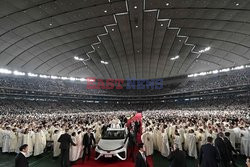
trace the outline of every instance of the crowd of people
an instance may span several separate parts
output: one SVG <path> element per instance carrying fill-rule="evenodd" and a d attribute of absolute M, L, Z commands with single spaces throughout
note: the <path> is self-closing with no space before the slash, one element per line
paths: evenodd
<path fill-rule="evenodd" d="M 190 157 L 197 159 L 202 145 L 206 144 L 207 140 L 207 137 L 212 137 L 213 141 L 217 138 L 219 134 L 222 134 L 230 140 L 234 149 L 238 149 L 242 155 L 250 156 L 250 127 L 249 129 L 250 122 L 246 119 L 246 115 L 250 114 L 245 111 L 240 112 L 238 111 L 219 111 L 214 110 L 194 111 L 186 110 L 168 110 L 167 112 L 159 111 L 148 111 L 144 113 L 144 122 L 143 126 L 144 132 L 142 138 L 147 147 L 147 155 L 151 155 L 154 149 L 158 150 L 163 156 L 167 157 L 170 153 L 170 149 L 175 143 L 180 150 L 185 150 Z"/>
<path fill-rule="evenodd" d="M 241 70 L 231 71 L 227 73 L 221 73 L 214 75 L 202 76 L 194 78 L 189 78 L 186 82 L 182 82 L 176 89 L 170 91 L 173 92 L 188 92 L 205 90 L 210 89 L 214 89 L 226 87 L 236 86 L 245 85 L 249 85 L 250 81 L 250 70 L 248 69 L 243 69 Z"/>
<path fill-rule="evenodd" d="M 60 136 L 66 132 L 70 135 L 73 142 L 70 148 L 70 152 L 69 161 L 76 161 L 80 157 L 82 157 L 83 142 L 84 138 L 83 139 L 84 134 L 90 132 L 94 134 L 95 138 L 95 144 L 99 141 L 105 127 L 111 127 L 119 124 L 119 126 L 124 127 L 127 117 L 130 117 L 134 113 L 128 112 L 90 112 L 86 113 L 51 113 L 21 114 L 23 115 L 16 114 L 0 115 L 0 146 L 2 153 L 18 153 L 21 145 L 28 144 L 28 151 L 26 157 L 34 156 L 38 156 L 44 153 L 48 148 L 53 147 L 53 156 L 58 157 L 61 153 L 62 144 L 60 147 Z"/>
<path fill-rule="evenodd" d="M 250 130 L 249 113 L 247 108 L 241 106 L 246 103 L 233 103 L 225 108 L 226 104 L 222 108 L 222 104 L 212 106 L 213 102 L 207 106 L 200 104 L 195 106 L 183 104 L 173 109 L 173 106 L 158 106 L 158 109 L 143 111 L 142 132 L 141 139 L 144 145 L 147 156 L 151 155 L 156 151 L 160 152 L 163 157 L 167 157 L 171 156 L 171 148 L 176 148 L 186 152 L 188 156 L 201 160 L 202 164 L 203 145 L 209 142 L 219 148 L 217 141 L 219 136 L 224 141 L 229 140 L 232 146 L 227 152 L 220 152 L 220 158 L 219 159 L 221 163 L 229 162 L 235 164 L 232 154 L 232 150 L 237 154 L 241 154 L 245 156 L 250 156 Z M 10 108 L 3 114 L 1 111 L 0 122 L 0 147 L 3 153 L 17 153 L 22 145 L 27 144 L 28 150 L 27 157 L 34 156 L 38 156 L 44 153 L 47 149 L 52 148 L 54 157 L 58 157 L 61 153 L 59 137 L 63 134 L 67 133 L 72 140 L 69 151 L 69 161 L 75 161 L 84 156 L 83 145 L 84 135 L 88 133 L 93 134 L 94 139 L 93 146 L 99 141 L 104 130 L 108 127 L 124 127 L 127 121 L 136 112 L 126 110 L 126 108 L 122 111 L 112 111 L 112 105 L 108 111 L 89 110 L 90 107 L 86 107 L 82 110 L 75 110 L 72 108 L 79 106 L 73 103 L 70 105 L 62 104 L 58 103 L 50 102 L 38 102 L 18 101 L 14 108 Z M 1 103 L 1 110 L 5 110 L 6 106 L 12 106 L 10 101 Z M 17 108 L 21 108 L 20 112 L 10 112 L 13 111 L 18 111 Z M 59 107 L 58 110 L 47 110 Z M 130 129 L 134 129 L 135 124 L 133 124 Z M 136 142 L 131 144 L 136 147 Z"/>
<path fill-rule="evenodd" d="M 172 79 L 173 84 L 164 84 L 162 89 L 159 90 L 151 89 L 136 90 L 132 89 L 123 89 L 119 90 L 115 89 L 110 90 L 96 89 L 87 89 L 87 82 L 75 81 L 69 81 L 52 79 L 40 78 L 24 77 L 12 76 L 0 75 L 0 86 L 1 90 L 6 89 L 20 89 L 22 90 L 33 91 L 52 92 L 74 94 L 93 95 L 151 95 L 167 93 L 180 93 L 204 90 L 209 89 L 216 89 L 226 87 L 246 85 L 250 84 L 250 69 L 243 69 L 241 70 L 232 71 L 225 73 L 221 73 L 213 75 L 202 76 L 190 78 Z M 164 82 L 168 83 L 169 81 L 165 79 Z M 126 87 L 126 82 L 123 86 Z"/>

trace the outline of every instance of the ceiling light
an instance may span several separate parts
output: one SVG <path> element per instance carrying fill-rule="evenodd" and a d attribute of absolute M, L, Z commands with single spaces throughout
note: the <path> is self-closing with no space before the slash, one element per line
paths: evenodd
<path fill-rule="evenodd" d="M 213 74 L 216 74 L 220 72 L 217 70 L 212 71 Z"/>
<path fill-rule="evenodd" d="M 14 71 L 13 74 L 15 75 L 24 76 L 26 74 L 24 72 Z"/>
<path fill-rule="evenodd" d="M 73 77 L 70 77 L 69 80 L 74 81 L 77 79 Z"/>
<path fill-rule="evenodd" d="M 74 56 L 74 59 L 80 61 L 84 61 L 84 59 L 82 58 L 77 57 L 79 56 Z"/>
<path fill-rule="evenodd" d="M 87 80 L 84 78 L 81 78 L 78 80 L 83 82 Z"/>
<path fill-rule="evenodd" d="M 171 60 L 175 60 L 179 58 L 179 55 L 176 56 L 171 58 L 169 59 Z"/>
<path fill-rule="evenodd" d="M 101 63 L 107 65 L 109 63 L 107 62 L 102 60 Z"/>
<path fill-rule="evenodd" d="M 241 4 L 237 3 L 236 2 L 236 6 L 239 6 Z"/>
<path fill-rule="evenodd" d="M 170 4 L 171 3 L 166 3 L 166 6 L 169 6 Z"/>
<path fill-rule="evenodd" d="M 137 28 L 138 28 L 138 25 L 134 26 Z"/>
<path fill-rule="evenodd" d="M 207 47 L 204 49 L 199 51 L 199 53 L 203 53 L 208 51 L 212 48 L 211 47 Z"/>
<path fill-rule="evenodd" d="M 62 80 L 69 80 L 69 78 L 67 77 L 61 77 Z"/>
<path fill-rule="evenodd" d="M 89 79 L 88 77 L 87 81 L 91 82 L 95 82 L 95 80 L 93 79 Z"/>
<path fill-rule="evenodd" d="M 225 68 L 227 69 L 222 69 L 218 72 L 226 72 L 230 71 L 230 68 Z"/>
<path fill-rule="evenodd" d="M 39 75 L 40 78 L 49 78 L 49 76 L 45 75 Z"/>
<path fill-rule="evenodd" d="M 7 69 L 1 68 L 0 69 L 0 73 L 3 74 L 11 74 L 21 76 L 25 76 L 27 73 L 27 76 L 32 77 L 37 77 L 39 76 L 40 78 L 57 79 L 67 80 L 76 81 L 74 80 L 82 81 L 86 81 L 86 79 L 84 78 L 77 78 L 71 77 L 69 78 L 67 77 L 53 76 L 41 74 L 37 74 L 29 72 L 28 73 L 22 72 L 16 70 L 12 72 L 12 71 Z M 106 64 L 108 64 L 108 62 L 103 62 Z"/>
<path fill-rule="evenodd" d="M 246 68 L 242 65 L 243 66 L 238 66 L 231 69 L 233 70 L 238 70 Z"/>
<path fill-rule="evenodd" d="M 38 77 L 38 74 L 30 73 L 26 74 L 31 77 Z"/>
<path fill-rule="evenodd" d="M 163 24 L 161 24 L 161 27 L 163 27 Z"/>
<path fill-rule="evenodd" d="M 113 31 L 114 31 L 114 28 L 110 29 Z"/>
<path fill-rule="evenodd" d="M 52 26 L 54 24 L 50 23 L 49 25 Z"/>
<path fill-rule="evenodd" d="M 233 68 L 228 68 L 217 70 L 210 71 L 206 72 L 197 73 L 188 75 L 188 77 L 194 77 L 208 75 L 212 74 L 216 74 L 224 72 L 228 72 L 234 70 L 240 70 L 245 68 L 249 68 L 250 66 L 250 65 L 240 65 L 242 66 L 231 67 Z"/>
<path fill-rule="evenodd" d="M 107 10 L 104 10 L 104 13 L 107 13 Z"/>
<path fill-rule="evenodd" d="M 11 74 L 13 72 L 7 69 L 4 69 L 0 68 L 0 73 L 5 74 Z"/>
<path fill-rule="evenodd" d="M 59 77 L 55 76 L 51 76 L 51 79 L 61 79 Z"/>
<path fill-rule="evenodd" d="M 137 9 L 137 6 L 134 6 L 134 9 Z"/>

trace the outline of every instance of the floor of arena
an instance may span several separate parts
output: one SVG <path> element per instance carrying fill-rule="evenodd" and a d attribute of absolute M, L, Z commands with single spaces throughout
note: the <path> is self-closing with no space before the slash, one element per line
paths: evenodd
<path fill-rule="evenodd" d="M 78 163 L 72 166 L 73 167 L 118 167 L 116 166 L 123 167 L 134 167 L 134 163 L 130 160 L 124 161 L 96 161 L 92 159 L 83 164 L 82 163 Z M 60 159 L 53 159 L 52 157 L 52 153 L 47 153 L 39 157 L 33 157 L 29 158 L 29 166 L 32 167 L 60 167 Z M 155 153 L 152 157 L 152 166 L 150 167 L 164 167 L 162 166 L 168 167 L 170 163 L 166 158 L 162 157 L 159 153 Z M 15 155 L 4 154 L 0 153 L 0 167 L 14 167 L 14 159 Z M 239 167 L 245 167 L 245 158 L 240 156 L 241 157 L 238 157 L 236 162 L 238 166 Z M 195 159 L 188 158 L 187 161 L 187 167 L 196 167 L 197 165 L 197 161 L 193 160 Z"/>

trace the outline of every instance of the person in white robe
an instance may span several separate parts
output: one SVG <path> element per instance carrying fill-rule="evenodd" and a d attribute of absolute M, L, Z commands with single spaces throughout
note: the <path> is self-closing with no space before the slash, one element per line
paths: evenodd
<path fill-rule="evenodd" d="M 5 131 L 4 129 L 2 140 L 3 141 L 2 152 L 5 153 L 10 152 L 10 140 L 11 132 L 10 127 L 7 127 Z"/>
<path fill-rule="evenodd" d="M 153 140 L 154 150 L 158 150 L 157 140 L 158 128 L 156 127 L 154 127 L 153 134 Z"/>
<path fill-rule="evenodd" d="M 182 145 L 180 134 L 178 132 L 176 128 L 173 142 L 173 144 L 176 144 L 178 146 L 179 150 L 183 150 Z"/>
<path fill-rule="evenodd" d="M 77 152 L 77 155 L 78 159 L 82 157 L 83 153 L 83 143 L 82 145 L 83 141 L 83 135 L 82 131 L 78 131 L 78 133 L 76 137 Z"/>
<path fill-rule="evenodd" d="M 23 140 L 21 141 L 23 141 L 22 145 L 25 144 L 29 145 L 28 146 L 28 154 L 27 152 L 26 157 L 30 157 L 33 153 L 33 149 L 35 140 L 35 137 L 33 131 L 26 129 L 25 130 L 23 136 Z"/>
<path fill-rule="evenodd" d="M 37 156 L 43 153 L 46 146 L 46 136 L 42 130 L 41 129 L 40 127 L 35 134 L 35 138 L 34 149 L 34 156 Z"/>
<path fill-rule="evenodd" d="M 207 129 L 206 132 L 206 136 L 209 137 L 213 137 L 213 133 L 212 129 Z"/>
<path fill-rule="evenodd" d="M 150 131 L 146 130 L 145 133 L 143 133 L 141 137 L 142 143 L 144 143 L 145 150 L 146 156 L 152 155 L 153 154 L 153 150 L 152 147 L 153 141 L 152 137 L 149 132 Z"/>
<path fill-rule="evenodd" d="M 194 157 L 196 159 L 198 158 L 197 151 L 196 141 L 196 137 L 194 132 L 195 131 L 191 129 L 187 135 L 186 133 L 186 140 L 185 142 L 187 146 L 187 150 L 188 154 L 190 157 Z"/>
<path fill-rule="evenodd" d="M 48 130 L 44 129 L 43 130 L 46 136 L 46 141 L 48 142 L 52 142 L 53 141 L 52 138 L 54 127 L 49 125 L 47 129 Z"/>
<path fill-rule="evenodd" d="M 176 127 L 173 123 L 171 126 L 170 124 L 169 130 L 169 134 L 168 132 L 169 138 L 169 142 L 170 144 L 174 144 L 174 139 L 173 141 L 175 134 Z"/>
<path fill-rule="evenodd" d="M 242 154 L 248 157 L 250 156 L 250 127 L 248 128 L 244 130 L 243 129 L 241 133 L 242 135 L 241 143 L 241 147 L 240 151 L 241 149 L 241 154 Z"/>
<path fill-rule="evenodd" d="M 206 135 L 204 131 L 202 130 L 204 129 L 199 129 L 199 132 L 197 134 L 198 148 L 198 150 L 200 150 L 202 145 L 206 144 Z"/>
<path fill-rule="evenodd" d="M 239 145 L 241 142 L 241 131 L 240 126 L 239 128 L 238 126 L 233 129 L 233 130 L 235 134 L 235 144 Z"/>
<path fill-rule="evenodd" d="M 17 132 L 17 142 L 16 153 L 19 153 L 20 152 L 19 149 L 23 142 L 23 136 L 22 129 L 18 129 Z"/>
<path fill-rule="evenodd" d="M 236 135 L 233 129 L 233 126 L 231 125 L 228 127 L 230 128 L 225 131 L 230 133 L 230 135 L 229 139 L 233 147 L 235 148 L 236 139 Z"/>
<path fill-rule="evenodd" d="M 180 126 L 179 130 L 178 131 L 180 135 L 181 141 L 182 145 L 183 144 L 185 139 L 184 136 L 185 131 L 183 127 L 184 126 Z"/>
<path fill-rule="evenodd" d="M 150 144 L 149 151 L 150 149 L 149 153 L 151 156 L 154 152 L 154 146 L 153 135 L 153 131 L 151 127 L 149 130 Z"/>
<path fill-rule="evenodd" d="M 118 129 L 122 128 L 121 127 L 119 123 L 117 122 L 115 122 L 111 124 L 111 128 Z"/>
<path fill-rule="evenodd" d="M 160 129 L 158 129 L 156 136 L 157 134 L 156 138 L 158 139 L 156 139 L 158 151 L 161 152 L 163 140 L 162 135 L 162 133 Z"/>
<path fill-rule="evenodd" d="M 78 156 L 78 150 L 77 146 L 72 145 L 70 146 L 69 155 L 69 159 L 72 163 L 73 162 L 77 161 L 79 157 L 78 158 L 79 154 Z M 73 143 L 76 143 L 76 134 L 74 131 L 71 136 Z"/>
<path fill-rule="evenodd" d="M 168 136 L 167 130 L 166 127 L 163 134 L 162 132 L 163 141 L 162 150 L 161 151 L 161 155 L 165 157 L 168 157 L 170 153 L 169 141 Z"/>
<path fill-rule="evenodd" d="M 95 134 L 96 142 L 98 143 L 101 138 L 101 127 L 102 129 L 101 123 L 98 122 L 95 127 Z"/>
<path fill-rule="evenodd" d="M 60 143 L 59 144 L 58 140 L 60 137 L 62 133 L 58 130 L 55 130 L 53 136 L 52 135 L 53 143 L 53 157 L 57 157 L 61 154 Z"/>
<path fill-rule="evenodd" d="M 15 152 L 17 147 L 17 133 L 16 129 L 13 129 L 13 131 L 11 131 L 10 136 L 10 148 L 9 152 Z"/>
<path fill-rule="evenodd" d="M 1 127 L 3 125 L 0 124 L 0 150 L 2 148 L 3 144 L 3 139 L 2 141 L 3 138 L 4 128 Z"/>

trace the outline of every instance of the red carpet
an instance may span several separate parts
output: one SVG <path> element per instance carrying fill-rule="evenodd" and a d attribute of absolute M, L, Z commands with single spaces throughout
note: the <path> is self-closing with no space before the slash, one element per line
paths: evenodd
<path fill-rule="evenodd" d="M 96 161 L 95 162 L 94 157 L 90 157 L 92 158 L 90 160 L 86 160 L 85 163 L 81 163 L 81 160 L 79 160 L 79 162 L 72 167 L 133 167 L 135 166 L 134 162 L 131 161 L 133 160 L 129 160 L 131 159 L 125 161 L 113 160 L 100 160 Z M 147 158 L 148 160 L 148 164 L 149 162 L 150 167 L 153 167 L 153 161 L 151 156 Z"/>
<path fill-rule="evenodd" d="M 137 143 L 141 143 L 143 141 L 141 141 L 142 127 L 142 113 L 137 113 L 136 115 L 127 121 L 127 125 L 128 125 L 133 121 L 139 120 L 141 124 L 141 127 L 139 132 L 137 136 Z"/>
<path fill-rule="evenodd" d="M 128 159 L 125 161 L 116 160 L 108 159 L 102 159 L 97 161 L 93 159 L 95 154 L 93 150 L 92 155 L 93 155 L 90 160 L 85 160 L 84 164 L 80 159 L 73 167 L 134 167 L 135 165 L 132 159 Z M 131 121 L 136 120 L 140 120 L 141 124 L 142 122 L 142 115 L 141 113 L 137 113 L 134 117 L 129 120 L 128 121 L 128 125 Z M 153 161 L 151 156 L 149 157 L 147 157 L 148 162 L 150 166 L 151 167 L 153 167 Z M 140 132 L 137 137 L 137 141 L 141 142 L 141 129 Z"/>

